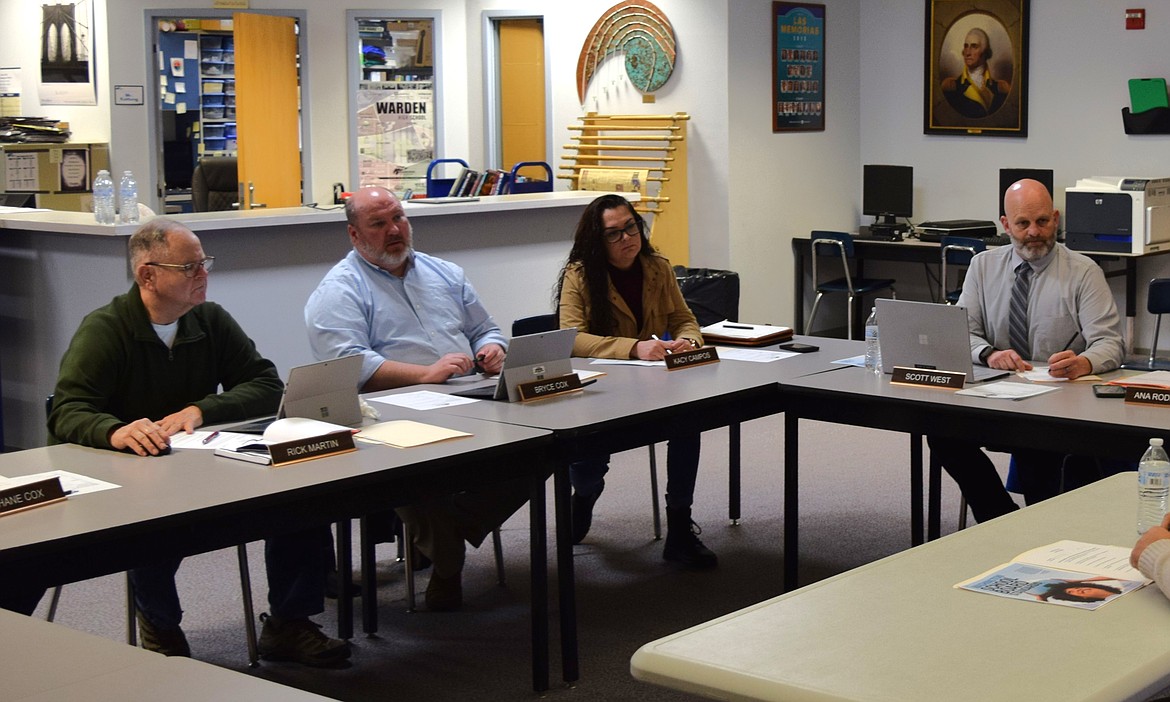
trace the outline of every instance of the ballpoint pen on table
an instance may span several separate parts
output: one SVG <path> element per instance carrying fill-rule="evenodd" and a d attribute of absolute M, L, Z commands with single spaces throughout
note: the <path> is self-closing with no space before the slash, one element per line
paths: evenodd
<path fill-rule="evenodd" d="M 737 329 L 750 330 L 755 328 L 750 325 L 742 325 L 729 323 L 725 322 L 722 326 L 725 328 L 733 329 Z"/>
<path fill-rule="evenodd" d="M 209 443 L 217 437 L 220 433 L 218 430 L 214 431 L 202 440 L 202 444 L 205 445 Z"/>

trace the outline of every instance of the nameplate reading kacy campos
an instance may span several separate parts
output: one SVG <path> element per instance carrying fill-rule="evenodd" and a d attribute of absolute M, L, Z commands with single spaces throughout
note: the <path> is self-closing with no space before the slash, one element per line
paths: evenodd
<path fill-rule="evenodd" d="M 579 376 L 575 372 L 569 374 L 552 378 L 533 381 L 518 384 L 517 389 L 522 401 L 526 401 L 540 399 L 582 390 L 583 386 Z"/>
<path fill-rule="evenodd" d="M 352 431 L 345 430 L 322 435 L 269 445 L 269 450 L 272 457 L 272 465 L 276 467 L 302 461 L 349 452 L 356 450 Z"/>
<path fill-rule="evenodd" d="M 1133 386 L 1126 386 L 1125 402 L 1162 406 L 1170 406 L 1170 389 L 1158 389 L 1149 387 Z"/>
<path fill-rule="evenodd" d="M 903 384 L 924 387 L 948 389 L 962 389 L 964 385 L 966 374 L 962 372 L 895 366 L 890 383 Z"/>
<path fill-rule="evenodd" d="M 31 482 L 11 487 L 0 489 L 0 515 L 40 506 L 65 499 L 66 495 L 58 477 L 53 477 L 48 479 Z"/>
<path fill-rule="evenodd" d="M 669 371 L 720 362 L 717 351 L 715 346 L 706 346 L 686 351 L 672 353 L 665 356 L 666 369 Z"/>

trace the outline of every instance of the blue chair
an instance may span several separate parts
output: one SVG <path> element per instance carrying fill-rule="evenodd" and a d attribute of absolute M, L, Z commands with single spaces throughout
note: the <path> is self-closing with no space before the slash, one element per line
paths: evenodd
<path fill-rule="evenodd" d="M 1170 370 L 1170 360 L 1156 358 L 1162 314 L 1170 313 L 1170 278 L 1157 278 L 1151 280 L 1148 288 L 1147 309 L 1149 313 L 1156 316 L 1154 337 L 1151 343 L 1148 359 L 1129 361 L 1123 364 L 1122 368 L 1137 369 L 1150 371 L 1159 370 Z"/>
<path fill-rule="evenodd" d="M 962 291 L 961 278 L 958 286 L 952 289 L 948 286 L 948 267 L 953 266 L 968 267 L 974 255 L 986 249 L 986 243 L 982 239 L 970 237 L 952 236 L 942 236 L 940 242 L 940 296 L 943 302 L 952 305 L 956 304 Z"/>
<path fill-rule="evenodd" d="M 847 339 L 853 339 L 855 297 L 865 294 L 877 292 L 889 288 L 892 297 L 897 298 L 893 279 L 855 277 L 851 274 L 849 263 L 854 257 L 854 246 L 852 237 L 846 233 L 825 231 L 813 231 L 811 235 L 812 261 L 812 275 L 816 290 L 816 296 L 804 332 L 807 336 L 812 333 L 812 326 L 822 299 L 826 293 L 845 293 L 847 297 Z M 818 260 L 822 258 L 841 260 L 843 276 L 820 283 Z"/>

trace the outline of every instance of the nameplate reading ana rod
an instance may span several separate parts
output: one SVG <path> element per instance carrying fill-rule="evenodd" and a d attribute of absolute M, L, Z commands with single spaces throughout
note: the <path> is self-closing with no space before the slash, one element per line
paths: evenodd
<path fill-rule="evenodd" d="M 48 479 L 31 482 L 11 487 L 0 489 L 0 515 L 7 514 L 48 504 L 66 499 L 67 495 L 63 489 L 59 477 L 53 477 Z"/>
<path fill-rule="evenodd" d="M 1125 402 L 1129 402 L 1141 404 L 1161 406 L 1165 407 L 1170 406 L 1170 389 L 1157 389 L 1148 387 L 1134 386 L 1126 386 Z"/>
<path fill-rule="evenodd" d="M 666 368 L 670 371 L 720 362 L 716 347 L 706 346 L 695 349 L 667 354 L 665 358 Z"/>
<path fill-rule="evenodd" d="M 302 461 L 350 452 L 356 450 L 352 431 L 344 430 L 314 437 L 273 444 L 269 446 L 273 468 Z"/>
<path fill-rule="evenodd" d="M 890 383 L 944 389 L 962 389 L 964 385 L 966 374 L 962 372 L 895 366 Z"/>

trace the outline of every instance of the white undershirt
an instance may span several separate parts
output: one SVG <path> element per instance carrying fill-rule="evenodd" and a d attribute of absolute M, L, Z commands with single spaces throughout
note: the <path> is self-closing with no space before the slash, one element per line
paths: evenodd
<path fill-rule="evenodd" d="M 167 324 L 156 324 L 152 323 L 152 326 L 160 338 L 168 348 L 171 348 L 177 335 L 178 321 Z"/>

